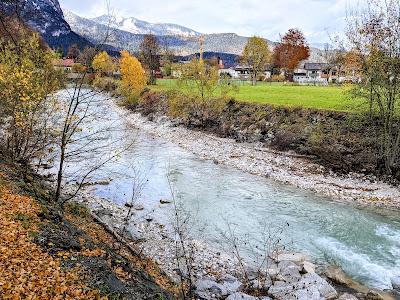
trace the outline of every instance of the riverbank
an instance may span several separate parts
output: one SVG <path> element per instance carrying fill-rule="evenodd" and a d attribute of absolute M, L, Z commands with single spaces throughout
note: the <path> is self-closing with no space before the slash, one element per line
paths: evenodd
<path fill-rule="evenodd" d="M 400 209 L 400 188 L 381 181 L 372 175 L 365 175 L 360 173 L 338 174 L 310 160 L 305 156 L 290 152 L 282 152 L 268 148 L 262 143 L 238 143 L 235 139 L 223 138 L 201 131 L 188 129 L 176 122 L 162 115 L 152 115 L 151 121 L 139 113 L 128 112 L 120 108 L 120 112 L 131 125 L 153 135 L 174 143 L 191 152 L 203 159 L 211 160 L 218 164 L 223 164 L 248 173 L 265 177 L 340 201 L 365 206 L 383 207 L 393 209 Z"/>
<path fill-rule="evenodd" d="M 360 299 L 370 300 L 375 299 L 392 300 L 396 299 L 390 291 L 384 292 L 366 287 L 352 280 L 339 268 L 328 268 L 327 270 L 316 267 L 304 254 L 287 252 L 274 256 L 263 271 L 259 271 L 253 267 L 246 266 L 246 279 L 239 263 L 234 257 L 234 253 L 221 252 L 198 240 L 193 239 L 186 245 L 193 245 L 194 250 L 191 275 L 195 286 L 195 299 L 204 300 L 217 300 L 221 299 L 238 300 L 269 300 L 274 299 L 283 300 L 294 299 L 298 300 L 325 299 L 355 300 Z M 139 204 L 133 204 L 133 212 L 129 212 L 131 206 L 121 206 L 111 202 L 107 199 L 94 196 L 94 190 L 86 189 L 73 201 L 87 208 L 103 222 L 113 230 L 124 235 L 128 240 L 130 245 L 141 255 L 152 260 L 171 278 L 179 285 L 181 270 L 177 264 L 175 249 L 177 240 L 172 239 L 176 234 L 172 228 L 165 224 L 154 215 L 142 214 L 143 207 Z M 171 203 L 165 200 L 160 208 L 166 215 L 172 208 Z M 250 280 L 250 290 L 248 284 L 245 280 Z M 323 275 L 317 275 L 317 269 Z M 129 219 L 125 218 L 130 213 Z"/>
<path fill-rule="evenodd" d="M 175 285 L 152 261 L 137 256 L 92 218 L 86 207 L 71 203 L 62 208 L 52 201 L 52 191 L 43 179 L 34 173 L 4 161 L 1 157 L 0 165 L 0 299 L 7 299 L 132 299 L 174 299 Z"/>

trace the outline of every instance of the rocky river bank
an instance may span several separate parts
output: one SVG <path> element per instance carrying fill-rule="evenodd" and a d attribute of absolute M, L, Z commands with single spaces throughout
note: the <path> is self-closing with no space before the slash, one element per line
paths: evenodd
<path fill-rule="evenodd" d="M 120 114 L 124 115 L 124 119 L 128 121 L 130 125 L 145 131 L 150 134 L 176 144 L 193 153 L 200 158 L 210 160 L 217 164 L 222 164 L 256 175 L 262 176 L 334 199 L 365 206 L 373 206 L 400 209 L 400 192 L 399 188 L 378 180 L 375 176 L 356 173 L 345 175 L 335 173 L 318 164 L 311 161 L 306 157 L 289 152 L 281 152 L 269 149 L 260 143 L 239 143 L 232 139 L 219 137 L 205 132 L 187 129 L 164 116 L 155 117 L 150 121 L 138 113 L 128 112 L 120 108 Z"/>
<path fill-rule="evenodd" d="M 200 158 L 210 160 L 217 164 L 223 164 L 258 176 L 267 177 L 276 181 L 328 196 L 339 201 L 394 208 L 399 208 L 400 191 L 396 188 L 380 181 L 373 177 L 356 174 L 341 176 L 329 171 L 304 157 L 291 153 L 274 151 L 255 143 L 238 143 L 234 140 L 216 137 L 206 133 L 187 129 L 166 118 L 161 116 L 154 121 L 150 121 L 138 114 L 115 107 L 124 125 L 142 130 L 152 136 L 177 145 Z M 237 262 L 232 255 L 213 248 L 197 239 L 190 242 L 197 251 L 191 266 L 196 289 L 197 299 L 226 299 L 230 300 L 241 299 L 359 299 L 396 299 L 388 293 L 376 291 L 348 281 L 339 276 L 322 276 L 317 274 L 315 266 L 304 255 L 289 253 L 273 259 L 261 279 L 252 267 L 247 270 L 248 276 L 244 279 Z M 87 189 L 76 201 L 85 205 L 106 224 L 117 232 L 121 232 L 140 253 L 156 261 L 168 275 L 178 281 L 181 271 L 176 264 L 175 239 L 176 233 L 154 214 L 150 213 L 140 204 L 130 207 L 113 203 L 111 199 L 95 197 L 93 192 L 96 188 L 96 184 L 86 186 Z M 171 203 L 160 199 L 157 209 L 166 214 L 171 211 Z M 133 215 L 124 223 L 127 212 L 133 208 Z M 249 280 L 254 288 L 249 290 Z M 393 287 L 396 288 L 396 277 L 394 281 Z"/>
<path fill-rule="evenodd" d="M 197 240 L 190 240 L 196 250 L 192 267 L 192 275 L 194 280 L 196 299 L 203 300 L 225 299 L 230 300 L 262 300 L 275 299 L 288 300 L 337 299 L 344 300 L 367 299 L 395 299 L 395 291 L 385 292 L 370 289 L 353 281 L 339 269 L 333 268 L 322 276 L 316 273 L 317 268 L 304 254 L 287 252 L 279 254 L 272 258 L 262 276 L 254 268 L 246 266 L 246 274 L 247 278 L 243 278 L 243 272 L 232 254 L 222 253 Z M 166 274 L 172 278 L 175 282 L 179 282 L 179 271 L 176 259 L 174 233 L 169 226 L 164 224 L 147 213 L 143 213 L 143 206 L 135 205 L 129 219 L 125 220 L 130 207 L 115 204 L 106 199 L 97 197 L 89 188 L 84 191 L 74 201 L 87 207 L 108 226 L 125 237 L 131 246 L 137 249 L 139 253 L 155 261 Z M 172 204 L 166 201 L 161 203 L 161 209 L 169 211 Z"/>

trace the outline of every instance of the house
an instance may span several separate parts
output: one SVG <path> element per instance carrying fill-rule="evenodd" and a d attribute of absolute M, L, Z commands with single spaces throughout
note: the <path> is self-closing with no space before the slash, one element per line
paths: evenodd
<path fill-rule="evenodd" d="M 330 65 L 326 63 L 303 63 L 299 68 L 294 71 L 293 81 L 302 84 L 319 84 L 326 85 L 330 83 L 359 82 L 361 77 L 356 76 L 356 72 L 346 72 L 343 67 Z"/>
<path fill-rule="evenodd" d="M 225 74 L 229 76 L 230 78 L 245 81 L 251 80 L 252 78 L 252 67 L 250 66 L 242 65 L 238 65 L 232 68 L 226 69 L 223 68 L 219 70 L 219 74 Z M 264 80 L 271 78 L 272 74 L 272 69 L 270 66 L 266 66 L 263 73 L 264 77 Z"/>
<path fill-rule="evenodd" d="M 52 63 L 55 68 L 63 71 L 67 73 L 72 72 L 72 69 L 75 63 L 74 59 L 70 59 L 66 58 L 64 59 L 53 59 Z"/>
<path fill-rule="evenodd" d="M 324 85 L 328 84 L 331 74 L 331 69 L 328 63 L 312 63 L 308 62 L 303 64 L 298 68 L 294 70 L 293 81 L 302 84 L 320 84 Z"/>
<path fill-rule="evenodd" d="M 222 76 L 227 77 L 231 79 L 238 79 L 238 73 L 233 69 L 235 68 L 222 68 L 220 69 L 219 70 L 219 76 L 222 77 Z"/>

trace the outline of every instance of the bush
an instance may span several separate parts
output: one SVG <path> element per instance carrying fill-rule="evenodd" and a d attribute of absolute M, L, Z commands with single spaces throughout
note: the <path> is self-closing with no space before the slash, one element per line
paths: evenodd
<path fill-rule="evenodd" d="M 145 92 L 139 100 L 138 104 L 141 111 L 144 115 L 150 115 L 148 114 L 154 113 L 160 110 L 160 106 L 162 105 L 162 100 L 163 96 L 161 94 L 152 92 Z"/>
<path fill-rule="evenodd" d="M 93 82 L 93 86 L 103 91 L 111 92 L 117 90 L 119 86 L 119 82 L 116 80 L 112 78 L 108 77 L 99 77 L 99 76 L 95 78 Z"/>
<path fill-rule="evenodd" d="M 203 99 L 195 96 L 185 95 L 180 95 L 178 94 L 173 97 L 169 98 L 168 105 L 168 114 L 172 117 L 181 119 L 185 124 L 194 126 L 205 127 L 216 123 L 221 113 L 224 109 L 228 101 L 226 98 L 215 98 Z"/>
<path fill-rule="evenodd" d="M 270 81 L 275 82 L 284 82 L 286 80 L 284 75 L 272 75 L 270 79 Z"/>

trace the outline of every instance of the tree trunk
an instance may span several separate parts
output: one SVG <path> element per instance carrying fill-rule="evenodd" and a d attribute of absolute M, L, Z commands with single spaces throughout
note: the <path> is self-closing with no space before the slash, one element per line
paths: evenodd
<path fill-rule="evenodd" d="M 63 173 L 63 168 L 65 157 L 65 146 L 63 146 L 61 150 L 61 153 L 59 166 L 57 178 L 57 186 L 55 198 L 55 201 L 58 202 L 60 198 L 61 194 L 61 188 Z"/>
<path fill-rule="evenodd" d="M 255 86 L 256 86 L 257 82 L 257 72 L 253 72 L 252 79 L 252 85 Z"/>

